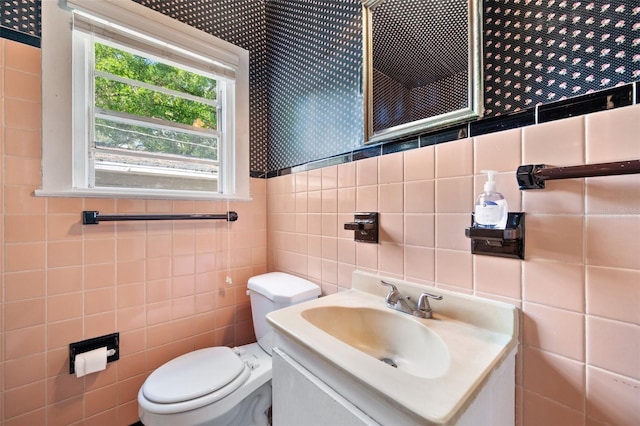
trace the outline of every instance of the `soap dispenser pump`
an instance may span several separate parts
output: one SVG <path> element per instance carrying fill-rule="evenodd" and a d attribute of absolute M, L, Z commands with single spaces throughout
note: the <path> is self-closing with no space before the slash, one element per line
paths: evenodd
<path fill-rule="evenodd" d="M 502 194 L 496 191 L 496 184 L 494 180 L 495 171 L 491 170 L 484 170 L 480 172 L 487 174 L 487 181 L 484 185 L 484 191 L 477 197 L 474 212 L 474 226 L 478 228 L 501 229 L 505 229 L 508 216 L 508 208 L 507 203 Z"/>

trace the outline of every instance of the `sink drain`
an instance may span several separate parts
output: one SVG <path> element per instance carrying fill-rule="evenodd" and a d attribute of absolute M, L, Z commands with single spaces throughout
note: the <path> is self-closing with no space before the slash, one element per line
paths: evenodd
<path fill-rule="evenodd" d="M 395 368 L 397 368 L 397 365 L 393 359 L 384 357 L 386 358 L 382 358 L 379 360 L 383 362 L 386 364 L 391 366 Z"/>

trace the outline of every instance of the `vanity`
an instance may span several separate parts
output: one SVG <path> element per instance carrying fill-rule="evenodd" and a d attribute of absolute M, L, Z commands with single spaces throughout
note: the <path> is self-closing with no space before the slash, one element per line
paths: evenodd
<path fill-rule="evenodd" d="M 510 425 L 515 424 L 515 360 L 518 336 L 518 311 L 514 306 L 359 271 L 354 271 L 352 289 L 270 313 L 266 318 L 275 331 L 273 358 L 273 424 L 277 426 L 302 425 L 475 425 L 481 424 Z M 403 296 L 416 301 L 424 290 L 442 296 L 442 300 L 431 301 L 432 318 L 421 318 L 388 307 L 385 301 L 390 289 L 380 284 L 382 280 L 395 286 Z"/>

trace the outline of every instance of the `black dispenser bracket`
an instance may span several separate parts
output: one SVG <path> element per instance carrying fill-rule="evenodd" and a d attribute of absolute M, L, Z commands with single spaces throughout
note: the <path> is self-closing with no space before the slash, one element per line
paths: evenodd
<path fill-rule="evenodd" d="M 525 212 L 509 212 L 507 222 L 505 229 L 499 229 L 479 228 L 472 226 L 465 229 L 465 236 L 471 239 L 471 250 L 472 254 L 477 254 L 501 257 L 524 259 L 525 237 Z"/>

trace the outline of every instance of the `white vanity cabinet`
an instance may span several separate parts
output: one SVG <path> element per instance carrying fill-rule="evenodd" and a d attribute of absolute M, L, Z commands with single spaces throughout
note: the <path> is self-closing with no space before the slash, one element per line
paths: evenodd
<path fill-rule="evenodd" d="M 511 426 L 515 425 L 515 359 L 519 326 L 517 308 L 511 305 L 362 272 L 355 270 L 351 289 L 269 313 L 266 318 L 274 330 L 274 348 L 272 378 L 273 388 L 273 426 L 355 425 L 414 426 L 474 426 L 478 425 Z M 393 283 L 401 293 L 415 300 L 425 291 L 442 293 L 443 299 L 434 301 L 432 318 L 421 318 L 389 308 L 385 301 L 387 289 L 380 284 L 382 280 Z"/>
<path fill-rule="evenodd" d="M 291 357 L 279 348 L 274 348 L 272 356 L 273 364 L 272 390 L 273 394 L 273 426 L 337 426 L 368 426 L 386 424 L 393 426 L 397 424 L 412 424 L 412 421 L 390 407 L 385 407 L 382 423 L 378 423 Z M 458 419 L 453 423 L 457 426 L 475 426 L 479 425 L 510 426 L 515 425 L 515 349 L 493 373 L 480 392 Z"/>
<path fill-rule="evenodd" d="M 278 348 L 274 348 L 272 356 L 274 373 L 272 379 L 273 405 L 273 426 L 298 426 L 302 425 L 329 426 L 341 425 L 348 426 L 369 426 L 378 424 L 301 365 Z"/>

